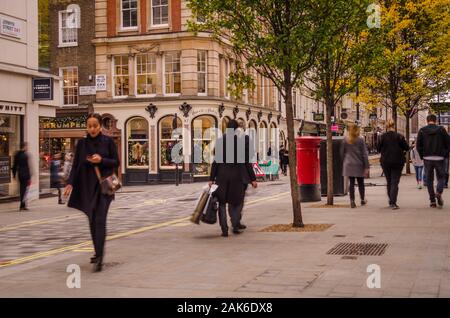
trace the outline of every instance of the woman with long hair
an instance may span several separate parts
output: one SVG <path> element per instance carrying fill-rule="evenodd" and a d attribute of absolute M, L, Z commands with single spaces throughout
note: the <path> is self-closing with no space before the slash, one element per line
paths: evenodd
<path fill-rule="evenodd" d="M 106 222 L 108 210 L 114 195 L 108 195 L 101 192 L 99 177 L 96 171 L 98 168 L 101 178 L 109 177 L 113 174 L 115 169 L 119 167 L 119 160 L 116 146 L 112 138 L 106 136 L 101 133 L 102 124 L 102 119 L 100 115 L 96 113 L 88 114 L 87 123 L 87 136 L 78 142 L 75 153 L 73 164 L 64 194 L 67 196 L 71 194 L 68 204 L 69 207 L 77 209 L 85 213 L 88 217 L 92 239 L 95 251 L 95 255 L 91 259 L 91 263 L 94 263 L 94 271 L 98 272 L 102 270 L 106 235 Z"/>
<path fill-rule="evenodd" d="M 348 134 L 344 140 L 341 147 L 341 152 L 343 159 L 343 176 L 349 177 L 350 183 L 350 188 L 349 188 L 351 208 L 356 208 L 355 197 L 355 183 L 357 181 L 362 206 L 368 203 L 365 197 L 364 177 L 368 175 L 369 166 L 368 153 L 365 142 L 360 136 L 360 127 L 354 123 L 348 126 Z"/>

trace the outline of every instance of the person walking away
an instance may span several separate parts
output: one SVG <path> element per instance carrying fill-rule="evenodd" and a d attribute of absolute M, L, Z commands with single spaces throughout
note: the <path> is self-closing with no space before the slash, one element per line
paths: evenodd
<path fill-rule="evenodd" d="M 61 159 L 62 157 L 60 153 L 56 153 L 53 157 L 50 164 L 50 188 L 57 189 L 58 193 L 58 204 L 64 204 L 62 198 L 62 193 L 61 188 L 63 187 L 60 173 L 61 169 Z"/>
<path fill-rule="evenodd" d="M 104 248 L 106 236 L 106 228 L 107 214 L 114 195 L 108 195 L 101 192 L 100 184 L 95 167 L 99 170 L 101 178 L 110 177 L 119 166 L 119 160 L 116 146 L 112 138 L 106 136 L 101 133 L 101 127 L 102 119 L 100 115 L 96 113 L 90 113 L 87 118 L 87 134 L 86 138 L 79 140 L 76 149 L 74 157 L 73 165 L 64 194 L 66 196 L 70 195 L 68 206 L 79 210 L 85 213 L 88 217 L 92 239 L 95 251 L 95 255 L 91 259 L 91 263 L 94 263 L 94 272 L 102 271 L 104 253 Z"/>
<path fill-rule="evenodd" d="M 450 147 L 449 136 L 443 127 L 436 125 L 437 117 L 433 114 L 427 115 L 427 126 L 421 128 L 418 133 L 417 142 L 417 147 L 420 157 L 424 160 L 424 165 L 430 202 L 430 207 L 435 208 L 436 206 L 436 199 L 438 205 L 442 207 L 444 203 L 442 196 L 444 188 L 445 178 L 445 173 L 444 160 L 448 153 Z M 434 188 L 434 172 L 436 172 L 437 181 L 436 192 Z"/>
<path fill-rule="evenodd" d="M 70 152 L 65 155 L 65 159 L 63 167 L 63 179 L 66 184 L 68 180 L 70 175 L 73 164 L 73 153 Z"/>
<path fill-rule="evenodd" d="M 418 189 L 422 189 L 423 177 L 423 160 L 421 159 L 417 149 L 416 143 L 414 140 L 410 151 L 410 157 L 413 165 L 415 169 L 415 172 L 417 184 Z"/>
<path fill-rule="evenodd" d="M 31 185 L 31 170 L 29 164 L 29 156 L 27 152 L 27 143 L 23 141 L 20 145 L 20 150 L 15 154 L 14 159 L 14 163 L 12 169 L 13 176 L 14 178 L 18 177 L 20 190 L 20 206 L 19 211 L 28 211 L 26 204 L 26 195 L 28 187 Z"/>
<path fill-rule="evenodd" d="M 240 234 L 241 232 L 239 228 L 241 211 L 245 193 L 245 185 L 251 183 L 254 188 L 257 188 L 256 177 L 250 163 L 245 162 L 245 155 L 241 157 L 238 153 L 238 136 L 233 133 L 238 127 L 238 122 L 231 119 L 227 126 L 227 132 L 220 138 L 217 141 L 215 149 L 215 158 L 212 164 L 209 185 L 210 186 L 215 182 L 219 187 L 214 193 L 219 202 L 219 222 L 222 232 L 223 237 L 228 237 L 228 229 L 226 209 L 228 203 L 228 209 L 234 234 Z M 227 143 L 233 144 L 232 153 L 227 153 Z M 245 139 L 240 141 L 245 143 Z M 232 141 L 228 140 L 233 137 Z"/>
<path fill-rule="evenodd" d="M 355 182 L 357 181 L 361 201 L 361 205 L 366 205 L 367 201 L 365 197 L 364 177 L 368 175 L 369 169 L 368 151 L 364 140 L 360 136 L 360 127 L 355 124 L 350 124 L 348 130 L 348 136 L 346 136 L 341 146 L 341 155 L 343 159 L 343 177 L 349 177 L 350 183 L 350 188 L 349 188 L 351 208 L 356 208 L 355 197 Z"/>
<path fill-rule="evenodd" d="M 281 146 L 279 152 L 279 158 L 280 166 L 283 176 L 285 173 L 285 166 L 283 162 L 284 156 L 284 148 L 285 147 Z"/>
<path fill-rule="evenodd" d="M 398 209 L 397 200 L 400 180 L 402 171 L 406 161 L 405 158 L 405 152 L 409 151 L 409 147 L 404 137 L 395 131 L 394 121 L 388 121 L 386 125 L 387 132 L 382 135 L 378 146 L 378 150 L 381 155 L 380 160 L 383 172 L 387 182 L 387 191 L 389 199 L 389 206 L 394 210 Z"/>

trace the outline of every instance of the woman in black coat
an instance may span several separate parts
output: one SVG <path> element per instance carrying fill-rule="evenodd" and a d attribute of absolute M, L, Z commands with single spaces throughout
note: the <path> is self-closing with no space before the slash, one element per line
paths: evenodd
<path fill-rule="evenodd" d="M 64 194 L 67 195 L 71 194 L 68 204 L 69 207 L 77 209 L 83 212 L 88 216 L 93 243 L 95 250 L 95 254 L 90 263 L 95 263 L 94 271 L 101 271 L 103 262 L 104 251 L 104 247 L 106 236 L 106 220 L 109 207 L 114 196 L 106 195 L 101 193 L 99 180 L 96 174 L 94 166 L 98 166 L 102 178 L 108 177 L 113 174 L 115 169 L 119 167 L 119 160 L 116 146 L 112 138 L 106 136 L 101 133 L 101 116 L 98 114 L 89 114 L 87 121 L 87 137 L 79 141 L 76 148 L 73 165 Z"/>
<path fill-rule="evenodd" d="M 230 120 L 227 127 L 227 133 L 216 142 L 215 159 L 212 164 L 209 184 L 210 186 L 215 182 L 219 188 L 215 191 L 215 195 L 218 199 L 219 203 L 219 221 L 222 231 L 222 236 L 228 236 L 228 227 L 226 213 L 226 205 L 227 203 L 234 234 L 239 234 L 241 207 L 244 200 L 246 185 L 251 183 L 254 188 L 257 188 L 256 177 L 249 159 L 249 146 L 245 139 L 240 140 L 245 147 L 244 154 L 238 154 L 237 150 L 239 145 L 238 136 L 228 135 L 229 129 L 234 130 L 238 129 L 238 122 L 235 120 Z M 227 138 L 234 138 L 234 152 L 233 156 L 227 156 L 226 150 Z M 219 153 L 220 149 L 223 152 Z M 239 157 L 243 160 L 238 160 Z"/>

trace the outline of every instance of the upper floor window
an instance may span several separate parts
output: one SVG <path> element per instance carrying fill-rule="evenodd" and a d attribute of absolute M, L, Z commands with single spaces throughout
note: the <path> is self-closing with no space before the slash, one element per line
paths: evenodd
<path fill-rule="evenodd" d="M 76 25 L 73 21 L 75 13 L 64 10 L 59 12 L 59 46 L 77 46 L 78 34 Z"/>
<path fill-rule="evenodd" d="M 156 58 L 155 54 L 140 54 L 136 56 L 136 69 L 137 83 L 136 87 L 137 91 L 137 95 L 152 95 L 156 94 L 156 83 L 157 79 L 156 62 Z"/>
<path fill-rule="evenodd" d="M 60 74 L 63 78 L 62 86 L 63 90 L 63 104 L 67 106 L 70 105 L 78 105 L 78 67 L 66 67 L 64 68 L 60 68 Z"/>
<path fill-rule="evenodd" d="M 198 94 L 201 95 L 206 95 L 207 91 L 207 51 L 201 50 L 199 50 L 197 56 L 197 61 L 198 83 Z"/>
<path fill-rule="evenodd" d="M 181 93 L 181 54 L 178 50 L 174 52 L 167 52 L 165 55 L 165 66 L 164 64 L 165 69 L 164 74 L 165 72 L 165 87 L 164 94 L 177 94 Z"/>
<path fill-rule="evenodd" d="M 114 96 L 129 96 L 129 74 L 128 55 L 120 55 L 118 56 L 114 56 L 113 64 L 113 70 L 114 92 Z"/>
<path fill-rule="evenodd" d="M 152 5 L 152 25 L 155 26 L 168 25 L 168 12 L 169 7 L 168 0 L 153 0 L 151 1 Z"/>
<path fill-rule="evenodd" d="M 122 0 L 121 12 L 122 22 L 122 28 L 136 28 L 137 26 L 138 18 L 137 20 L 138 15 L 137 0 Z"/>

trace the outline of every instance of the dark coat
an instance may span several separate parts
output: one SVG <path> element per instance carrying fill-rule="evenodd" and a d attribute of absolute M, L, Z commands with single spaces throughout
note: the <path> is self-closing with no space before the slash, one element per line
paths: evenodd
<path fill-rule="evenodd" d="M 218 186 L 215 195 L 218 199 L 220 204 L 228 203 L 234 206 L 240 205 L 243 202 L 245 193 L 246 185 L 256 180 L 256 178 L 252 165 L 249 161 L 249 139 L 247 135 L 245 138 L 245 157 L 244 162 L 239 162 L 237 154 L 237 138 L 236 136 L 234 145 L 235 153 L 234 159 L 230 160 L 223 160 L 224 162 L 214 160 L 211 168 L 210 181 L 215 181 Z M 216 151 L 220 146 L 223 150 L 223 158 L 227 158 L 226 153 L 227 136 L 226 134 L 216 142 Z"/>
<path fill-rule="evenodd" d="M 86 160 L 87 156 L 91 156 L 98 153 L 102 158 L 102 162 L 98 165 L 102 177 L 107 177 L 113 174 L 115 169 L 119 167 L 119 160 L 116 146 L 112 138 L 100 134 L 95 138 L 87 137 L 79 141 L 76 148 L 73 165 L 67 184 L 72 185 L 73 189 L 67 206 L 83 211 L 90 217 L 93 210 L 101 206 L 108 206 L 115 197 L 102 194 L 100 190 L 99 181 L 94 169 L 94 165 Z"/>
<path fill-rule="evenodd" d="M 440 126 L 434 124 L 430 124 L 420 129 L 418 133 L 417 142 L 417 149 L 421 158 L 429 156 L 434 156 L 447 157 L 449 152 L 450 144 L 450 140 L 448 134 L 444 128 Z"/>
<path fill-rule="evenodd" d="M 59 173 L 60 173 L 61 167 L 61 161 L 59 160 L 52 160 L 50 166 L 50 184 L 51 188 L 61 188 L 62 186 L 62 178 Z"/>
<path fill-rule="evenodd" d="M 381 153 L 380 162 L 383 167 L 391 167 L 402 168 L 405 163 L 405 153 L 410 149 L 404 137 L 400 134 L 393 131 L 385 132 L 381 137 L 378 146 L 378 151 Z"/>
<path fill-rule="evenodd" d="M 24 182 L 25 181 L 29 181 L 31 178 L 31 174 L 29 166 L 28 157 L 27 153 L 25 151 L 21 150 L 15 154 L 13 167 L 12 168 L 13 176 L 15 179 L 17 174 L 20 181 Z"/>
<path fill-rule="evenodd" d="M 363 139 L 360 137 L 351 145 L 346 139 L 342 142 L 341 147 L 341 155 L 343 159 L 343 171 L 342 175 L 350 177 L 365 177 L 364 171 L 369 168 L 368 153 L 366 145 Z"/>

